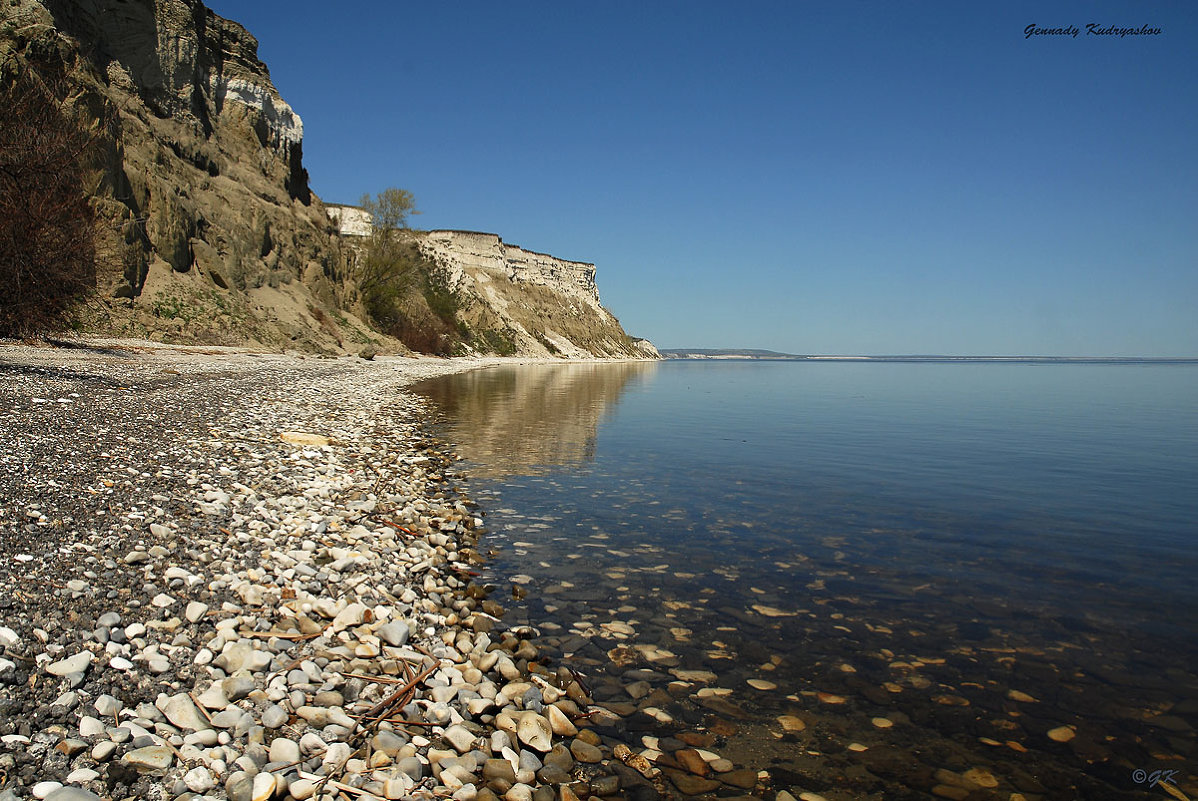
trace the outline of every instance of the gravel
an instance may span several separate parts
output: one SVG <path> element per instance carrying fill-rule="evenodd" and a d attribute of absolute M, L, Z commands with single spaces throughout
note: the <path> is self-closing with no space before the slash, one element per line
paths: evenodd
<path fill-rule="evenodd" d="M 531 645 L 481 609 L 490 589 L 473 582 L 482 514 L 462 490 L 452 455 L 425 434 L 426 403 L 402 388 L 415 380 L 479 366 L 480 362 L 378 357 L 373 360 L 253 354 L 232 349 L 162 348 L 145 342 L 62 348 L 0 345 L 0 640 L 0 801 L 32 797 L 198 799 L 453 797 L 456 801 L 570 798 L 624 790 L 631 798 L 655 800 L 654 769 L 617 780 L 611 740 L 583 727 L 614 724 L 616 716 L 594 705 L 568 669 L 547 667 Z"/>

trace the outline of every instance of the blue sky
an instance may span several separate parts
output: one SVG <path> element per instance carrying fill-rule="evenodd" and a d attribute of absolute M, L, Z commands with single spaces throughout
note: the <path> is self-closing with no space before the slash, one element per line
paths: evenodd
<path fill-rule="evenodd" d="M 1198 5 L 1184 0 L 1056 3 L 854 2 L 344 2 L 208 0 L 208 6 L 251 30 L 278 89 L 305 121 L 305 160 L 314 190 L 326 201 L 349 202 L 392 185 L 415 192 L 419 227 L 487 230 L 523 247 L 597 264 L 601 298 L 631 332 L 664 347 L 756 347 L 810 354 L 896 354 L 903 353 L 1198 356 Z M 1161 28 L 1160 36 L 1089 35 L 1086 24 Z M 1029 25 L 1079 28 L 1079 36 L 1024 36 Z"/>

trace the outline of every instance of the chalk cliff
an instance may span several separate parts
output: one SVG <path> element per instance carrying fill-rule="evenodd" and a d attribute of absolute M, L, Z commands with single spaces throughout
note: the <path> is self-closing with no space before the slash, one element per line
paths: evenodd
<path fill-rule="evenodd" d="M 661 358 L 654 346 L 646 340 L 630 337 L 611 313 L 600 303 L 593 264 L 566 260 L 506 243 L 498 234 L 455 230 L 404 231 L 437 272 L 437 282 L 455 295 L 459 303 L 458 319 L 470 329 L 502 332 L 519 354 L 539 356 Z M 325 208 L 341 235 L 352 241 L 369 236 L 374 231 L 370 215 L 359 207 L 331 204 Z"/>
<path fill-rule="evenodd" d="M 436 230 L 414 234 L 418 248 L 444 270 L 447 285 L 460 296 L 470 300 L 463 314 L 481 321 L 494 314 L 511 333 L 520 352 L 540 355 L 585 356 L 658 356 L 651 343 L 629 337 L 614 316 L 601 305 L 595 279 L 595 265 L 561 259 L 506 243 L 497 234 Z"/>
<path fill-rule="evenodd" d="M 380 333 L 366 317 L 354 275 L 355 251 L 363 229 L 335 223 L 311 188 L 303 160 L 303 124 L 299 115 L 280 95 L 258 53 L 258 41 L 238 23 L 218 17 L 198 0 L 3 0 L 0 35 L 0 79 L 25 65 L 62 84 L 68 105 L 96 131 L 101 146 L 90 164 L 93 202 L 101 221 L 104 257 L 98 271 L 98 298 L 88 307 L 87 326 L 95 333 L 221 344 L 254 343 L 319 351 L 358 349 L 367 344 L 397 351 L 404 347 Z M 421 251 L 453 277 L 452 289 L 462 295 L 463 323 L 509 332 L 519 354 L 618 355 L 640 353 L 597 299 L 593 266 L 561 261 L 505 245 L 499 239 L 436 231 L 421 238 Z"/>

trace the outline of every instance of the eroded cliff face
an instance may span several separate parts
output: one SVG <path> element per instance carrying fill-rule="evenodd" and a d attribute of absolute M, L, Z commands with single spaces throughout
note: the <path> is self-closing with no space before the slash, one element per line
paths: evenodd
<path fill-rule="evenodd" d="M 326 207 L 311 190 L 303 163 L 303 122 L 278 92 L 257 53 L 258 41 L 240 25 L 215 15 L 198 0 L 0 0 L 0 73 L 28 66 L 58 86 L 72 112 L 95 132 L 97 146 L 89 164 L 89 187 L 102 227 L 97 299 L 85 311 L 86 332 L 191 343 L 252 344 L 317 351 L 360 350 L 365 344 L 384 352 L 406 350 L 367 324 L 353 269 L 361 237 L 370 233 L 370 220 L 352 207 Z M 650 344 L 630 338 L 598 300 L 593 265 L 563 260 L 508 245 L 495 235 L 440 231 L 419 235 L 418 247 L 445 275 L 459 303 L 459 322 L 491 337 L 471 340 L 520 355 L 657 357 Z"/>
<path fill-rule="evenodd" d="M 181 341 L 231 344 L 249 342 L 325 351 L 380 339 L 350 313 L 355 299 L 342 247 L 318 199 L 311 193 L 302 160 L 303 121 L 279 95 L 257 53 L 257 41 L 242 26 L 213 14 L 198 0 L 8 0 L 0 27 L 0 56 L 35 66 L 43 75 L 62 75 L 71 103 L 102 130 L 103 146 L 94 166 L 95 201 L 107 238 L 100 273 L 99 300 L 90 310 L 89 325 L 95 332 Z"/>
<path fill-rule="evenodd" d="M 462 231 L 435 230 L 416 234 L 418 245 L 425 254 L 445 265 L 452 285 L 456 287 L 470 276 L 484 272 L 505 277 L 510 281 L 548 287 L 564 296 L 576 297 L 589 305 L 601 308 L 595 277 L 595 266 L 589 263 L 570 261 L 531 251 L 506 243 L 496 234 Z"/>
<path fill-rule="evenodd" d="M 506 243 L 496 234 L 459 231 L 430 231 L 414 233 L 419 249 L 444 270 L 448 286 L 465 301 L 462 316 L 471 324 L 495 326 L 495 319 L 510 333 L 520 352 L 534 355 L 624 357 L 657 356 L 649 344 L 629 337 L 615 317 L 600 302 L 593 264 L 566 260 Z"/>
<path fill-rule="evenodd" d="M 454 230 L 405 231 L 401 234 L 412 238 L 420 252 L 438 268 L 440 281 L 455 295 L 459 303 L 458 319 L 472 329 L 499 332 L 511 341 L 517 354 L 534 356 L 638 358 L 661 358 L 650 342 L 628 336 L 617 319 L 600 303 L 594 264 L 563 259 L 506 243 L 497 234 Z M 369 214 L 357 207 L 330 205 L 327 211 L 343 236 L 352 241 L 370 235 L 373 230 Z"/>

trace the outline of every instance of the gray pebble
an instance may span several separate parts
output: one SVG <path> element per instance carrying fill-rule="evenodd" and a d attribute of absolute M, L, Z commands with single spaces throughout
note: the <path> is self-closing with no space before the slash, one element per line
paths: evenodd
<path fill-rule="evenodd" d="M 264 710 L 261 718 L 261 722 L 264 727 L 271 729 L 276 729 L 281 727 L 286 724 L 289 719 L 288 713 L 280 706 L 276 704 L 272 704 Z"/>

